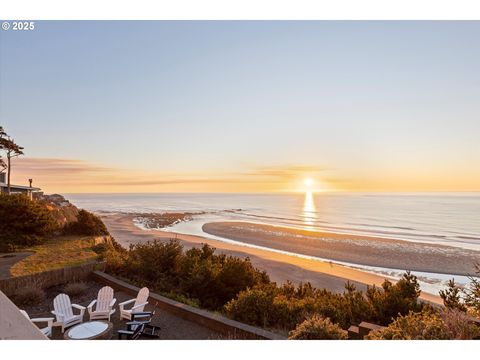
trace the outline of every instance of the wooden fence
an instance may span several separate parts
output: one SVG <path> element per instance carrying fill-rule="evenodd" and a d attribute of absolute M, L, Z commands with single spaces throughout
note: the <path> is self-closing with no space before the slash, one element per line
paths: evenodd
<path fill-rule="evenodd" d="M 0 279 L 0 289 L 5 295 L 10 296 L 15 294 L 20 289 L 31 287 L 35 287 L 46 288 L 57 285 L 64 284 L 68 282 L 75 282 L 87 279 L 93 271 L 103 269 L 104 265 L 103 263 L 95 262 L 90 262 L 81 265 L 57 269 L 18 277 L 14 277 L 6 279 Z"/>

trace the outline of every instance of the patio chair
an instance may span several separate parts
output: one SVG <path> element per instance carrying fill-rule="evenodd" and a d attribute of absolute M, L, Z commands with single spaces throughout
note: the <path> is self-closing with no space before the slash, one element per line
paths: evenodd
<path fill-rule="evenodd" d="M 116 311 L 113 307 L 116 301 L 114 297 L 114 292 L 112 288 L 108 286 L 105 286 L 100 289 L 97 296 L 97 299 L 93 300 L 87 307 L 89 315 L 90 321 L 97 319 L 107 319 L 109 322 L 111 315 Z"/>
<path fill-rule="evenodd" d="M 60 294 L 55 297 L 54 302 L 54 311 L 51 312 L 56 316 L 57 324 L 62 326 L 62 334 L 66 328 L 73 325 L 78 324 L 82 322 L 86 307 L 76 304 L 72 304 L 68 295 L 64 294 Z M 75 315 L 73 312 L 73 308 L 80 310 L 80 314 Z"/>
<path fill-rule="evenodd" d="M 132 322 L 127 322 L 127 330 L 117 330 L 119 340 L 127 339 L 128 340 L 134 340 L 138 339 L 142 336 L 155 339 L 159 338 L 158 332 L 161 328 L 157 326 L 151 325 L 151 321 L 155 312 L 141 312 L 137 313 L 132 313 Z"/>
<path fill-rule="evenodd" d="M 145 324 L 142 323 L 130 322 L 126 324 L 128 325 L 126 330 L 119 330 L 117 331 L 119 340 L 137 340 L 140 336 Z"/>
<path fill-rule="evenodd" d="M 30 318 L 28 314 L 25 310 L 20 310 L 21 313 L 34 324 L 38 327 L 41 332 L 46 336 L 51 337 L 52 333 L 52 329 L 54 318 Z M 38 326 L 38 323 L 46 323 L 47 327 L 42 327 Z"/>
<path fill-rule="evenodd" d="M 148 304 L 149 289 L 145 287 L 138 292 L 136 299 L 131 299 L 123 302 L 119 304 L 120 312 L 120 319 L 132 320 L 132 314 L 134 313 L 143 312 L 145 306 Z M 125 306 L 130 304 L 133 303 L 133 305 L 130 309 L 126 309 Z"/>

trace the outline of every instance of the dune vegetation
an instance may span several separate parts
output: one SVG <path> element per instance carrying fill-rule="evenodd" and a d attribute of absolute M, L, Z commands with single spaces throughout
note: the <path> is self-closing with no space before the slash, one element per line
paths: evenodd
<path fill-rule="evenodd" d="M 34 253 L 17 262 L 10 269 L 11 276 L 19 276 L 76 265 L 97 259 L 102 249 L 102 244 L 96 244 L 95 237 L 108 235 L 108 231 L 103 223 L 97 216 L 84 210 L 79 210 L 72 205 L 60 206 L 48 200 L 48 195 L 36 201 L 30 200 L 27 196 L 19 194 L 0 194 L 0 252 L 29 251 Z M 62 202 L 63 197 L 55 195 Z"/>
<path fill-rule="evenodd" d="M 278 332 L 296 339 L 345 339 L 345 331 L 351 326 L 366 321 L 385 326 L 398 326 L 413 317 L 425 318 L 430 316 L 433 323 L 448 330 L 431 333 L 439 338 L 459 338 L 456 334 L 448 329 L 446 318 L 442 317 L 442 309 L 419 300 L 421 291 L 416 277 L 407 271 L 396 284 L 386 280 L 381 287 L 369 286 L 365 292 L 358 290 L 351 283 L 346 283 L 343 293 L 334 293 L 325 289 L 318 289 L 307 283 L 295 285 L 289 282 L 281 285 L 271 281 L 268 274 L 254 267 L 248 258 L 244 259 L 215 253 L 215 249 L 205 244 L 200 248 L 185 250 L 178 240 L 156 241 L 133 245 L 127 250 L 117 246 L 109 246 L 103 256 L 106 261 L 106 271 L 139 286 L 148 286 L 151 290 L 203 308 L 220 312 L 232 319 Z M 467 326 L 469 319 L 465 312 L 465 317 L 458 317 L 455 327 Z M 389 330 L 382 334 L 375 334 L 376 338 L 391 338 Z M 477 336 L 474 331 L 465 331 L 467 337 Z M 430 326 L 427 320 L 426 328 Z"/>

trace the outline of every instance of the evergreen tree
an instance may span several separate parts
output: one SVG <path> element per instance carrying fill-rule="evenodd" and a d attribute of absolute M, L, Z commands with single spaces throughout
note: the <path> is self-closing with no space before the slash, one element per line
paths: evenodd
<path fill-rule="evenodd" d="M 6 163 L 5 162 L 1 156 L 0 157 L 0 173 L 2 173 L 7 167 Z M 0 126 L 0 139 L 4 137 L 7 136 L 7 135 L 4 130 L 2 126 Z M 2 141 L 0 140 L 0 150 L 3 150 Z"/>
<path fill-rule="evenodd" d="M 31 200 L 26 196 L 22 194 L 14 194 L 10 195 L 4 194 L 0 194 L 0 252 L 8 252 L 23 247 L 42 243 L 49 236 L 57 229 L 57 225 L 51 213 L 48 209 L 37 202 Z"/>
<path fill-rule="evenodd" d="M 445 306 L 450 309 L 455 309 L 464 312 L 467 310 L 465 305 L 462 300 L 460 295 L 462 290 L 457 286 L 453 278 L 448 283 L 448 287 L 446 290 L 442 290 L 438 293 L 442 299 Z"/>
<path fill-rule="evenodd" d="M 471 282 L 464 290 L 465 302 L 466 305 L 474 310 L 476 314 L 480 316 L 480 281 L 476 277 L 471 276 L 469 278 Z M 480 263 L 477 263 L 475 266 L 476 272 L 475 270 L 476 275 L 480 275 Z"/>
<path fill-rule="evenodd" d="M 2 127 L 0 127 L 0 148 L 6 152 L 7 162 L 7 174 L 8 194 L 12 193 L 11 192 L 11 159 L 20 155 L 24 155 L 23 150 L 24 148 L 18 145 L 11 137 L 7 135 Z M 3 165 L 4 163 L 2 159 Z"/>

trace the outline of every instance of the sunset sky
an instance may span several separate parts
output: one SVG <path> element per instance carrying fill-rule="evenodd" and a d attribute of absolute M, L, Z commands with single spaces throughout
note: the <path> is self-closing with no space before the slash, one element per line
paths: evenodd
<path fill-rule="evenodd" d="M 14 183 L 26 184 L 29 177 L 47 192 L 277 192 L 303 190 L 306 177 L 314 180 L 312 188 L 319 191 L 480 191 L 480 22 L 96 22 L 37 22 L 34 31 L 0 31 L 0 123 L 25 149 L 26 156 L 14 160 Z"/>

